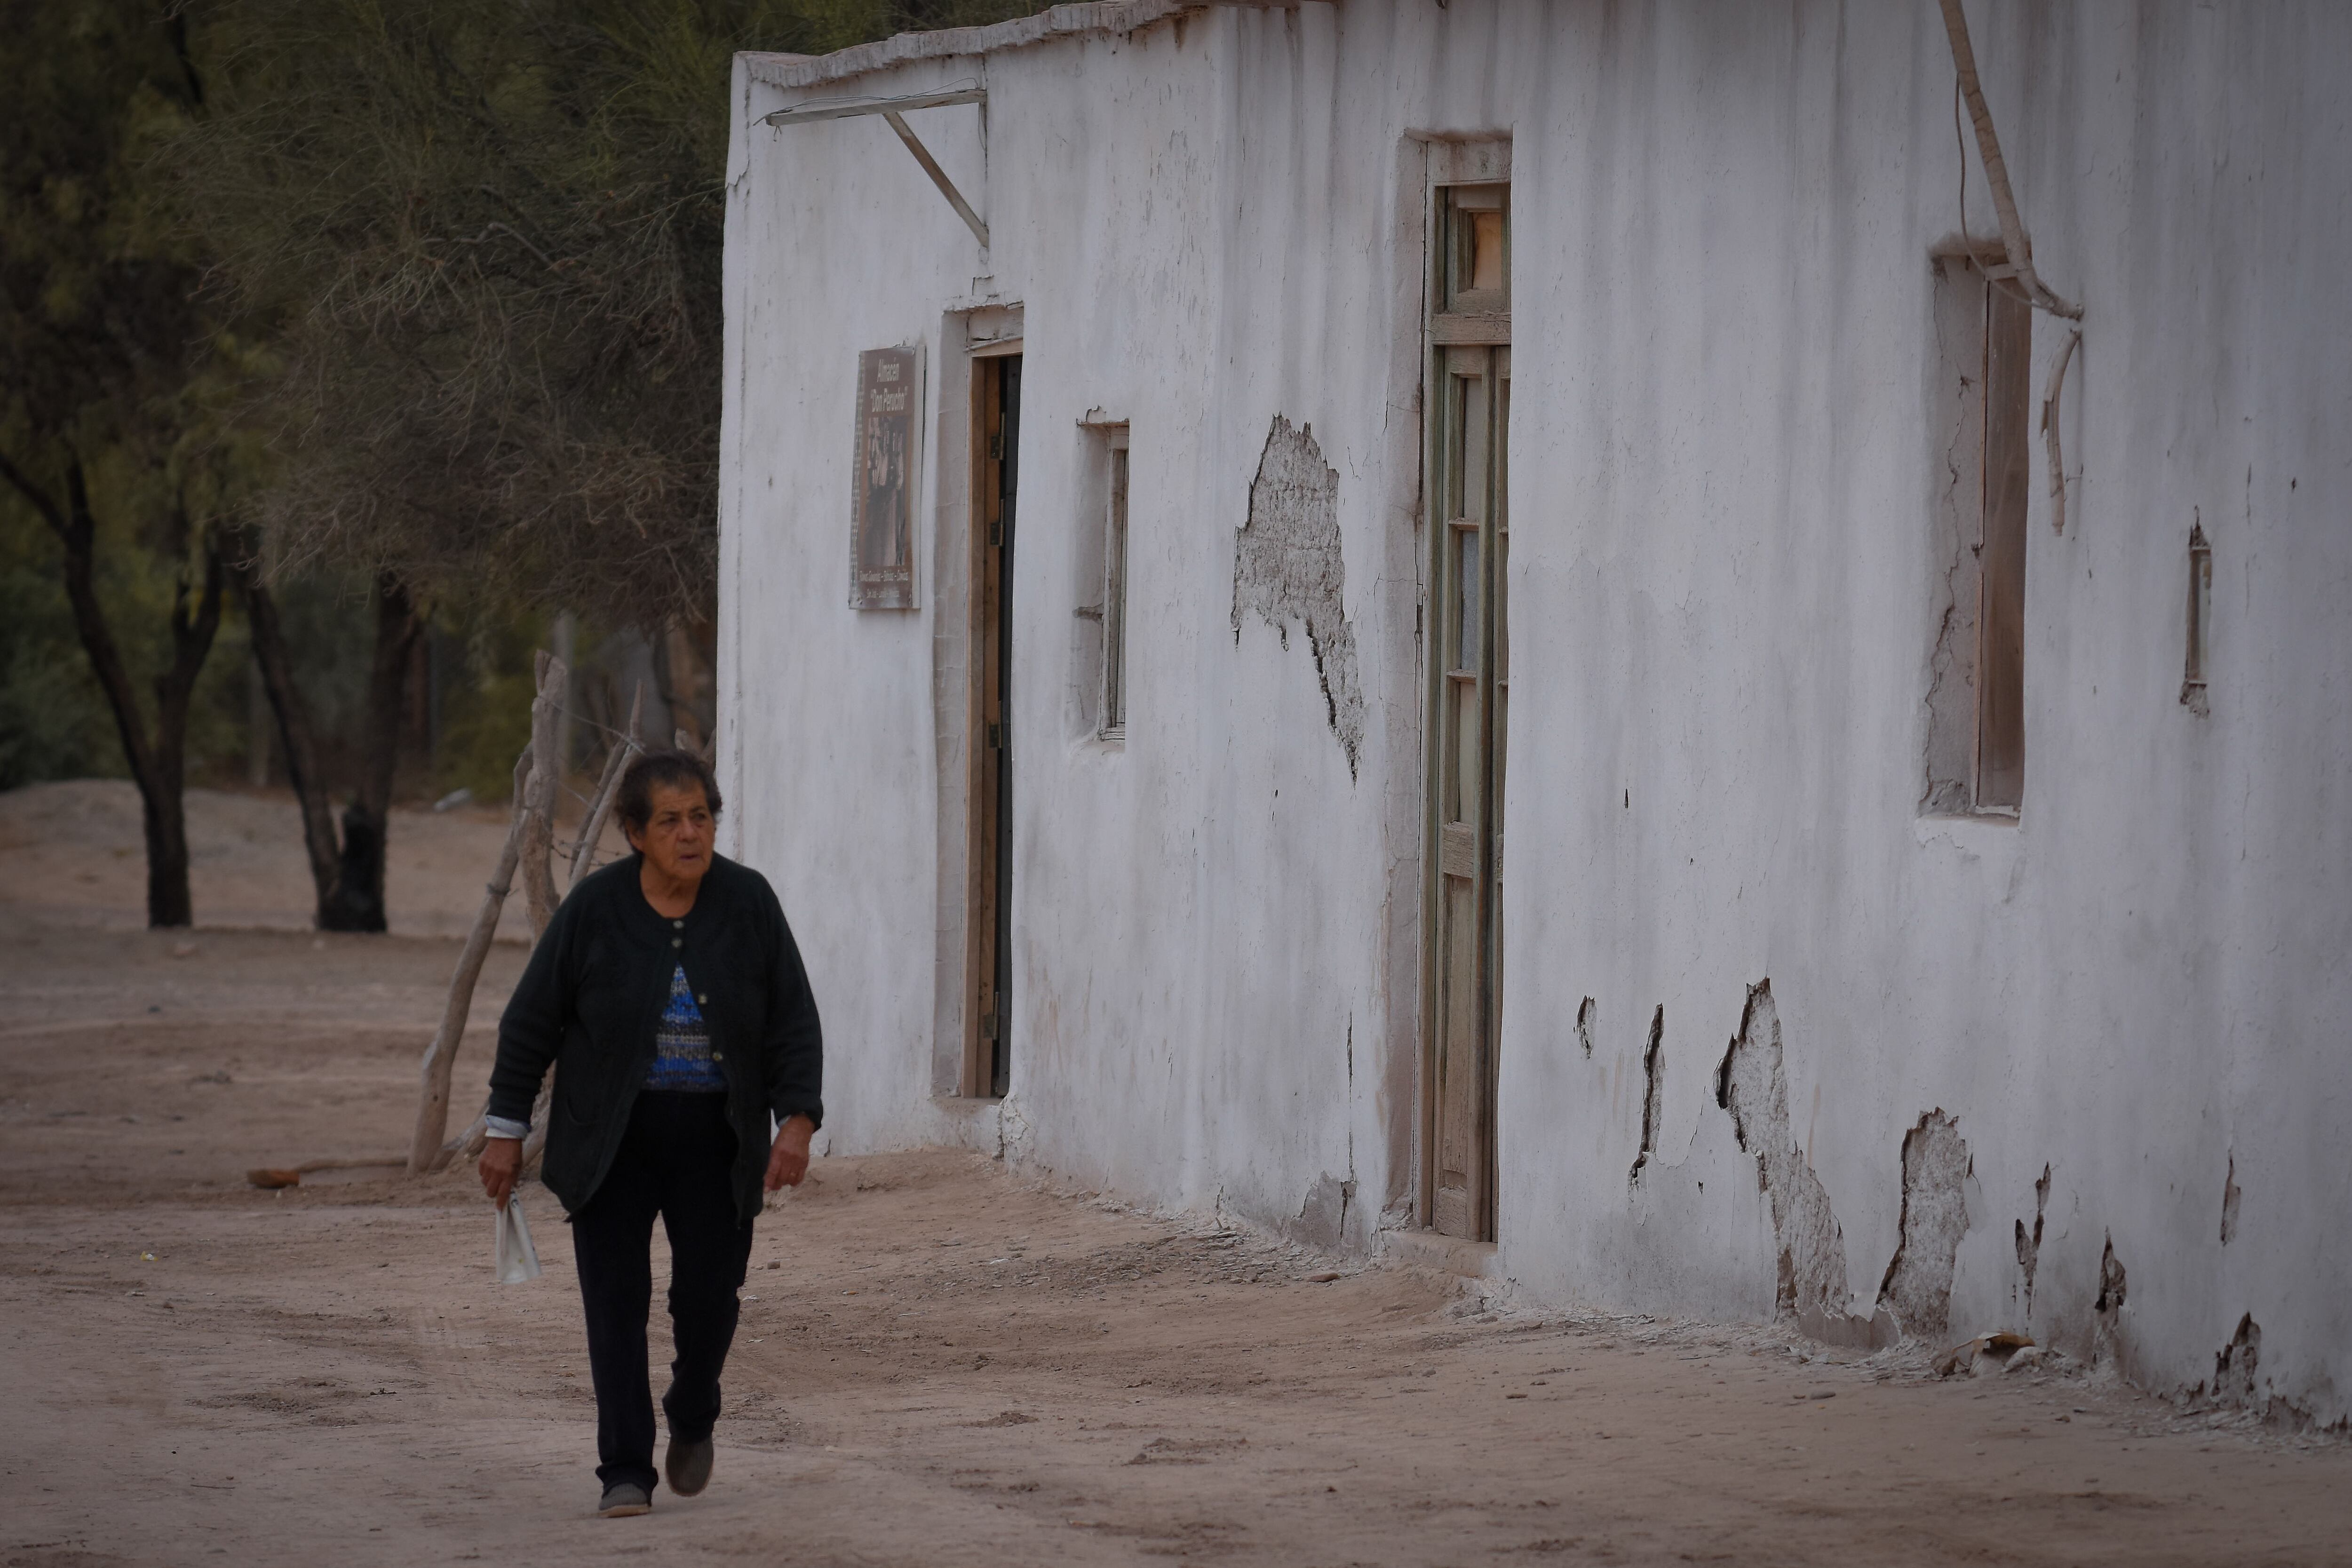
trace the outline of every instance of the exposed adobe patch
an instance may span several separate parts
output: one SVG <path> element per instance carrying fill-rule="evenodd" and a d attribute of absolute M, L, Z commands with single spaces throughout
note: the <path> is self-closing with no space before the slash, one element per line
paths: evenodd
<path fill-rule="evenodd" d="M 1883 1280 L 1878 1300 L 1894 1314 L 1906 1336 L 1941 1342 L 1948 1334 L 1950 1300 L 1958 1247 L 1969 1226 L 1964 1185 L 1972 1167 L 1970 1153 L 1953 1120 L 1939 1109 L 1924 1115 L 1906 1135 L 1902 1146 L 1902 1197 L 1898 1246 Z"/>
<path fill-rule="evenodd" d="M 1759 1184 L 1769 1197 L 1779 1250 L 1777 1307 L 1784 1314 L 1819 1313 L 1832 1321 L 1845 1321 L 1849 1297 L 1842 1235 L 1825 1191 L 1791 1137 L 1781 1034 L 1768 978 L 1749 988 L 1739 1034 L 1732 1039 L 1717 1074 L 1717 1103 L 1730 1113 L 1738 1147 L 1757 1156 Z"/>
<path fill-rule="evenodd" d="M 1355 1198 L 1355 1182 L 1326 1172 L 1309 1187 L 1297 1218 L 1285 1227 L 1297 1239 L 1324 1249 L 1338 1248 L 1345 1237 L 1349 1211 Z"/>
<path fill-rule="evenodd" d="M 1309 426 L 1295 426 L 1276 414 L 1249 492 L 1248 519 L 1236 536 L 1232 624 L 1237 641 L 1245 614 L 1255 613 L 1275 627 L 1287 647 L 1287 623 L 1297 619 L 1307 632 L 1331 730 L 1341 744 L 1353 779 L 1357 773 L 1365 720 L 1355 640 L 1344 610 L 1344 562 L 1336 510 L 1337 472 L 1325 462 Z"/>
<path fill-rule="evenodd" d="M 2243 1316 L 2231 1342 L 2218 1352 L 2212 1393 L 2214 1399 L 2246 1408 L 2259 1408 L 2259 1362 L 2262 1331 L 2250 1313 Z"/>

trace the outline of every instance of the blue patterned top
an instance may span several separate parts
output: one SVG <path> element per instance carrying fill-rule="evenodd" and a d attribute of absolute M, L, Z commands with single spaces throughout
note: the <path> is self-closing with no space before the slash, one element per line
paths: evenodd
<path fill-rule="evenodd" d="M 721 1093 L 728 1088 L 722 1070 L 713 1057 L 710 1035 L 680 965 L 674 968 L 668 1000 L 656 1030 L 656 1055 L 643 1085 L 646 1089 L 675 1092 Z"/>

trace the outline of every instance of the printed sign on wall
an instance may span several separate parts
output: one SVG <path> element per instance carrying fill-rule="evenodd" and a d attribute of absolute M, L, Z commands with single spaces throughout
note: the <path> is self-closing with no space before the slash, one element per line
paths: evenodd
<path fill-rule="evenodd" d="M 856 458 L 853 507 L 851 606 L 859 609 L 911 609 L 917 607 L 916 593 L 914 505 L 920 475 L 919 426 L 923 404 L 919 345 L 865 351 L 859 355 Z"/>

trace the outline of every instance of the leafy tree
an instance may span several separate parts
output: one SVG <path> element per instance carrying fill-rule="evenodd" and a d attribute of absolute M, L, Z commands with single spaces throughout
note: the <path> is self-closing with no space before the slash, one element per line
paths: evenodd
<path fill-rule="evenodd" d="M 992 20 L 1040 7 L 998 0 L 216 0 L 218 23 L 235 37 L 212 112 L 189 129 L 179 161 L 186 204 L 240 309 L 268 318 L 285 365 L 268 406 L 286 466 L 263 514 L 289 564 L 323 555 L 370 564 L 426 597 L 454 585 L 571 609 L 612 626 L 704 618 L 713 599 L 728 73 L 738 48 L 823 52 L 912 26 Z"/>
<path fill-rule="evenodd" d="M 1038 8 L 1013 0 L 0 0 L 0 84 L 14 110 L 0 132 L 1 478 L 12 507 L 0 530 L 34 519 L 62 546 L 58 580 L 147 812 L 152 921 L 190 919 L 181 794 L 191 697 L 233 594 L 242 604 L 302 813 L 324 927 L 383 929 L 383 848 L 406 676 L 425 615 L 437 604 L 571 609 L 604 626 L 707 628 L 713 587 L 728 57 L 743 47 L 817 53 L 905 28 L 991 21 Z M 338 833 L 277 589 L 312 568 L 371 581 L 373 637 L 359 784 Z M 103 584 L 142 551 L 166 561 L 168 643 L 149 721 Z M 22 714 L 54 756 L 87 754 L 87 741 L 40 679 L 58 661 L 15 630 L 1 639 L 0 715 Z M 29 595 L 40 577 L 8 566 L 0 592 Z"/>
<path fill-rule="evenodd" d="M 221 625 L 226 571 L 217 516 L 233 484 L 238 452 L 221 429 L 221 397 L 241 351 L 194 302 L 198 259 L 150 201 L 138 172 L 143 148 L 200 107 L 205 92 L 184 21 L 127 0 L 0 0 L 0 95 L 13 107 L 0 121 L 0 480 L 13 507 L 30 512 L 56 539 L 71 620 L 142 801 L 151 925 L 187 925 L 192 918 L 183 797 L 190 711 L 196 682 Z M 152 720 L 100 587 L 102 551 L 145 544 L 172 565 L 167 659 L 152 683 Z"/>
<path fill-rule="evenodd" d="M 277 631 L 267 574 L 249 565 L 243 586 L 303 815 L 324 923 L 381 917 L 382 846 L 413 605 L 460 594 L 576 612 L 608 626 L 708 627 L 714 586 L 728 68 L 735 49 L 829 50 L 912 25 L 992 19 L 1034 8 L 991 0 L 895 6 L 881 0 L 217 0 L 212 14 L 231 43 L 212 111 L 187 128 L 174 159 L 184 213 L 215 256 L 222 294 L 246 319 L 265 321 L 281 363 L 257 405 L 283 465 L 259 514 L 283 562 L 332 561 L 375 574 L 377 644 L 363 776 L 337 850 L 302 705 Z"/>

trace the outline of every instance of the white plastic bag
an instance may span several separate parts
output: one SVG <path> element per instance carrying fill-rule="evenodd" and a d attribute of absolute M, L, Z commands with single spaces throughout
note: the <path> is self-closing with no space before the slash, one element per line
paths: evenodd
<path fill-rule="evenodd" d="M 542 1272 L 518 1194 L 510 1194 L 503 1208 L 495 1211 L 495 1263 L 497 1278 L 501 1284 L 515 1284 L 536 1279 Z"/>

